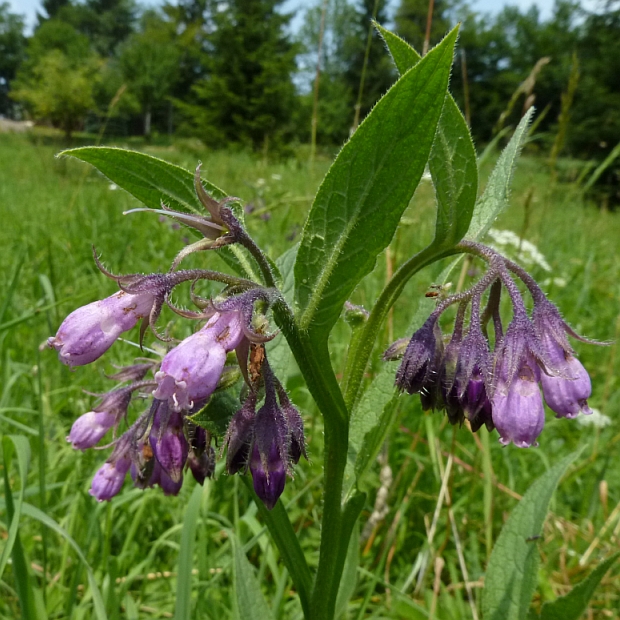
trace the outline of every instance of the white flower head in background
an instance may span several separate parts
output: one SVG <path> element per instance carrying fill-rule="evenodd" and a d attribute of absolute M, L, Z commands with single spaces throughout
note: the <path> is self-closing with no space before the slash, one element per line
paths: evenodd
<path fill-rule="evenodd" d="M 514 255 L 521 262 L 528 265 L 536 265 L 551 273 L 552 269 L 545 257 L 534 244 L 527 240 L 520 238 L 515 232 L 508 230 L 501 230 L 492 228 L 487 232 L 493 241 L 490 245 L 496 249 L 510 255 Z M 511 252 L 511 248 L 515 248 L 516 252 Z"/>
<path fill-rule="evenodd" d="M 587 416 L 579 416 L 577 419 L 577 423 L 583 427 L 592 426 L 598 428 L 604 428 L 612 424 L 611 418 L 601 413 L 601 411 L 595 408 L 592 408 L 592 413 Z"/>

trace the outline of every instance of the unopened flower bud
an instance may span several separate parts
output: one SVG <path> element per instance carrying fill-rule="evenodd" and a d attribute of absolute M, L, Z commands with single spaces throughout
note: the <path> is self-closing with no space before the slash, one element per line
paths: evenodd
<path fill-rule="evenodd" d="M 77 419 L 73 424 L 70 432 L 66 440 L 71 443 L 74 449 L 85 450 L 94 446 L 103 438 L 108 431 L 117 421 L 116 416 L 106 411 L 90 411 Z"/>
<path fill-rule="evenodd" d="M 156 411 L 150 435 L 150 444 L 157 462 L 161 465 L 162 469 L 174 483 L 178 483 L 182 478 L 182 472 L 188 456 L 189 446 L 184 433 L 182 416 L 177 412 L 167 412 L 167 405 L 165 403 Z"/>
<path fill-rule="evenodd" d="M 580 412 L 586 414 L 592 413 L 587 401 L 591 394 L 591 383 L 589 375 L 579 360 L 570 353 L 566 352 L 559 344 L 547 335 L 543 340 L 546 347 L 547 355 L 554 368 L 559 374 L 555 376 L 541 373 L 541 382 L 545 401 L 558 417 L 575 418 Z"/>
<path fill-rule="evenodd" d="M 407 347 L 401 364 L 396 375 L 396 386 L 401 390 L 405 390 L 411 394 L 420 392 L 427 379 L 431 362 L 437 354 L 437 347 L 442 345 L 436 317 L 431 316 L 418 331 L 414 333 Z"/>
<path fill-rule="evenodd" d="M 48 339 L 48 345 L 58 351 L 60 361 L 72 367 L 84 365 L 95 361 L 109 349 L 122 332 L 132 329 L 141 318 L 149 315 L 154 304 L 154 296 L 149 293 L 131 294 L 120 291 L 109 297 L 92 303 L 77 309 L 64 320 L 55 336 Z"/>
<path fill-rule="evenodd" d="M 269 510 L 272 510 L 284 489 L 286 480 L 286 466 L 275 441 L 272 441 L 271 445 L 265 454 L 260 451 L 257 445 L 254 446 L 250 462 L 250 470 L 252 475 L 254 490 L 258 496 Z"/>
<path fill-rule="evenodd" d="M 116 459 L 107 462 L 98 470 L 93 479 L 90 491 L 91 495 L 96 498 L 99 502 L 109 500 L 119 493 L 123 485 L 125 477 L 131 466 L 131 459 L 126 455 Z"/>

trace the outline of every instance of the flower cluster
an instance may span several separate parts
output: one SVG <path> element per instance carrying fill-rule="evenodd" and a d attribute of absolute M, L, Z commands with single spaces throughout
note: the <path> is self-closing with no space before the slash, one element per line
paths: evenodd
<path fill-rule="evenodd" d="M 100 396 L 100 403 L 75 421 L 67 438 L 74 448 L 82 450 L 93 448 L 112 430 L 111 455 L 94 476 L 90 492 L 98 501 L 109 500 L 119 492 L 128 472 L 139 489 L 159 485 L 166 495 L 176 495 L 181 489 L 184 472 L 188 468 L 200 485 L 215 472 L 215 453 L 212 434 L 194 422 L 195 415 L 204 410 L 216 390 L 231 387 L 226 372 L 229 353 L 236 353 L 241 372 L 249 387 L 250 394 L 238 413 L 232 417 L 225 442 L 229 449 L 227 467 L 229 473 L 251 471 L 257 494 L 271 510 L 283 490 L 286 476 L 305 451 L 302 419 L 267 363 L 263 343 L 272 338 L 266 331 L 266 313 L 278 293 L 272 289 L 264 288 L 251 281 L 207 270 L 175 270 L 188 251 L 184 251 L 176 258 L 170 271 L 156 274 L 119 276 L 107 272 L 95 256 L 97 264 L 103 273 L 116 281 L 121 290 L 107 298 L 78 308 L 63 321 L 55 336 L 48 339 L 49 346 L 57 350 L 61 361 L 71 367 L 86 365 L 100 358 L 122 334 L 141 322 L 140 343 L 148 327 L 161 340 L 171 344 L 172 339 L 157 332 L 155 326 L 164 304 L 183 317 L 204 323 L 194 333 L 174 346 L 159 360 L 142 359 L 109 377 L 122 385 Z M 165 212 L 202 233 L 208 245 L 197 243 L 192 251 L 199 251 L 234 241 L 243 231 L 225 203 L 218 203 L 206 194 L 197 175 L 196 190 L 198 196 L 210 213 L 210 218 Z M 171 303 L 170 294 L 182 282 L 192 282 L 192 298 L 199 311 L 181 310 Z M 228 285 L 222 298 L 203 299 L 194 294 L 194 284 L 203 278 Z M 151 400 L 148 408 L 132 423 L 128 423 L 129 406 L 135 394 Z M 251 347 L 261 347 L 260 363 L 248 368 Z M 264 386 L 265 404 L 255 413 Z"/>
<path fill-rule="evenodd" d="M 396 342 L 384 354 L 385 359 L 403 358 L 396 376 L 396 387 L 411 394 L 419 392 L 424 409 L 444 409 L 453 425 L 467 419 L 475 432 L 484 424 L 490 430 L 496 428 L 504 445 L 512 443 L 521 448 L 534 445 L 544 426 L 545 419 L 543 401 L 560 417 L 573 418 L 580 413 L 591 414 L 587 401 L 591 393 L 590 378 L 568 342 L 567 335 L 589 342 L 575 333 L 562 318 L 557 308 L 550 302 L 530 275 L 517 265 L 489 248 L 472 242 L 461 242 L 466 250 L 488 261 L 488 271 L 470 290 L 443 299 L 404 348 L 403 340 Z M 458 304 L 453 334 L 445 343 L 439 324 L 440 315 L 453 304 Z M 502 289 L 507 290 L 513 309 L 513 317 L 504 333 L 500 313 L 500 298 Z M 520 278 L 530 291 L 534 303 L 532 312 L 529 316 L 524 301 L 510 272 Z M 492 348 L 486 327 L 490 321 L 493 325 L 494 339 Z M 481 311 L 482 298 L 489 289 L 487 306 Z M 465 326 L 468 307 L 470 311 L 467 330 Z"/>

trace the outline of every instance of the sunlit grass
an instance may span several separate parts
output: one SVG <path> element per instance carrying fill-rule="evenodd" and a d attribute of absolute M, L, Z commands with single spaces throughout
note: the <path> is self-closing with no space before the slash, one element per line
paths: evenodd
<path fill-rule="evenodd" d="M 37 351 L 67 313 L 79 305 L 112 293 L 116 286 L 96 271 L 90 245 L 94 245 L 112 272 L 164 271 L 189 234 L 144 213 L 121 215 L 138 203 L 82 163 L 53 157 L 60 148 L 21 136 L 1 136 L 0 145 L 0 283 L 0 428 L 2 433 L 28 436 L 33 454 L 24 500 L 50 516 L 75 540 L 92 568 L 110 618 L 170 618 L 175 612 L 179 552 L 184 515 L 195 484 L 188 478 L 178 498 L 165 498 L 158 490 L 136 491 L 127 483 L 124 492 L 108 504 L 98 504 L 87 494 L 91 478 L 107 451 L 74 452 L 64 440 L 74 419 L 92 407 L 93 398 L 83 392 L 110 389 L 103 373 L 139 354 L 130 344 L 119 343 L 97 364 L 72 372 L 60 365 L 51 350 Z M 539 548 L 544 556 L 539 588 L 543 601 L 565 592 L 618 544 L 617 520 L 608 523 L 585 568 L 577 564 L 620 501 L 620 457 L 615 446 L 620 438 L 620 361 L 616 344 L 603 348 L 577 344 L 577 349 L 594 382 L 591 405 L 612 419 L 611 425 L 601 429 L 549 416 L 538 449 L 500 448 L 496 434 L 473 436 L 466 428 L 454 429 L 439 415 L 422 414 L 416 398 L 400 398 L 399 432 L 392 434 L 387 452 L 393 475 L 388 502 L 391 510 L 362 543 L 358 584 L 348 617 L 422 618 L 411 602 L 429 611 L 433 595 L 433 561 L 420 591 L 400 593 L 426 537 L 439 494 L 442 468 L 453 454 L 450 494 L 473 589 L 479 591 L 490 547 L 517 498 L 552 463 L 582 445 L 586 446 L 577 470 L 560 485 Z M 536 244 L 554 271 L 532 267 L 565 316 L 583 334 L 606 342 L 620 339 L 620 216 L 585 204 L 574 186 L 551 183 L 542 159 L 524 156 L 518 167 L 511 208 L 494 227 L 509 229 Z M 277 618 L 300 618 L 300 605 L 242 483 L 223 474 L 219 465 L 216 479 L 204 485 L 192 566 L 191 618 L 233 618 L 230 530 L 245 543 Z M 274 259 L 298 239 L 304 218 L 329 161 L 320 159 L 310 171 L 303 157 L 271 162 L 245 153 L 206 152 L 192 142 L 146 148 L 147 152 L 192 169 L 202 160 L 204 177 L 253 206 L 247 218 L 250 231 Z M 32 579 L 37 610 L 51 618 L 95 618 L 86 571 L 67 541 L 29 516 L 21 516 L 20 535 Z M 287 386 L 305 415 L 310 444 L 311 463 L 302 462 L 283 497 L 310 563 L 316 564 L 322 464 L 320 420 L 299 377 L 292 373 Z M 354 293 L 352 301 L 370 306 L 385 281 L 388 259 L 396 267 L 432 237 L 433 186 L 423 181 L 391 246 L 390 257 L 381 256 L 374 272 Z M 432 549 L 446 561 L 437 602 L 436 618 L 471 617 L 445 508 L 441 513 Z M 416 306 L 443 266 L 436 265 L 415 277 L 397 303 L 391 328 L 386 326 L 383 345 L 388 343 L 388 329 L 401 338 Z M 618 605 L 619 580 L 609 576 L 595 595 L 592 618 L 607 618 Z M 19 616 L 14 567 L 9 563 L 1 584 L 0 615 L 11 619 Z M 341 370 L 350 329 L 343 323 L 336 327 L 331 343 L 337 375 Z M 225 267 L 212 253 L 190 256 L 187 265 Z M 14 496 L 21 485 L 14 465 L 9 476 Z M 5 538 L 7 517 L 2 503 L 0 537 Z M 361 519 L 367 521 L 375 498 L 371 495 Z M 476 276 L 474 264 L 464 283 Z"/>

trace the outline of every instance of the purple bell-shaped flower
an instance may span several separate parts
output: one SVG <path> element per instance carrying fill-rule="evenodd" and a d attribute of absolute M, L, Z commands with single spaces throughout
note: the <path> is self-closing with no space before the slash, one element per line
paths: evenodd
<path fill-rule="evenodd" d="M 58 351 L 60 361 L 72 367 L 91 363 L 103 355 L 122 333 L 133 328 L 141 318 L 149 316 L 156 297 L 151 293 L 130 294 L 124 291 L 120 291 L 105 299 L 100 300 L 79 308 L 66 317 L 54 337 L 48 338 L 48 345 Z"/>
<path fill-rule="evenodd" d="M 509 384 L 501 375 L 494 391 L 492 402 L 492 420 L 500 435 L 500 442 L 505 445 L 512 443 L 518 447 L 528 447 L 537 445 L 536 440 L 543 430 L 545 419 L 542 397 L 538 384 L 540 372 L 535 361 L 531 359 L 521 366 L 516 377 Z"/>
<path fill-rule="evenodd" d="M 161 364 L 161 370 L 154 375 L 159 387 L 153 392 L 154 397 L 161 400 L 168 400 L 172 409 L 178 411 L 190 409 L 195 402 L 205 399 L 213 393 L 223 372 L 227 353 L 237 347 L 244 337 L 239 311 L 232 311 L 224 314 L 215 313 L 203 328 L 184 340 L 167 354 Z"/>

